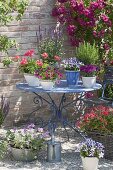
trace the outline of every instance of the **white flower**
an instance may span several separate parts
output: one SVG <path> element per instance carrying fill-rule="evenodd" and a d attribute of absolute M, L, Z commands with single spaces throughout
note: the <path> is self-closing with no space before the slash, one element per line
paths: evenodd
<path fill-rule="evenodd" d="M 104 154 L 102 151 L 99 155 L 99 158 L 103 158 Z"/>

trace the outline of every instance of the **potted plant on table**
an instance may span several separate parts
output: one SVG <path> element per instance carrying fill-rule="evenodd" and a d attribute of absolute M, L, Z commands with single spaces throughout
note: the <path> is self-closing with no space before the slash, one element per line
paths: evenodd
<path fill-rule="evenodd" d="M 51 90 L 53 87 L 56 81 L 57 81 L 62 78 L 62 75 L 60 71 L 59 70 L 59 69 L 53 67 L 48 64 L 44 63 L 41 69 L 36 71 L 35 72 L 35 76 L 39 78 L 40 80 L 41 85 L 44 90 Z"/>
<path fill-rule="evenodd" d="M 34 52 L 34 50 L 30 50 L 28 51 L 24 54 L 24 58 L 20 57 L 21 56 L 16 56 L 15 59 L 17 59 L 19 63 L 19 71 L 22 73 L 24 73 L 24 76 L 28 84 L 28 85 L 33 86 L 39 86 L 40 84 L 39 79 L 34 76 L 34 74 L 35 70 L 40 69 L 42 65 L 42 61 L 40 60 L 36 60 L 38 59 L 33 58 Z"/>
<path fill-rule="evenodd" d="M 80 71 L 82 76 L 82 80 L 84 87 L 88 88 L 92 88 L 96 83 L 96 77 L 98 69 L 99 68 L 95 65 L 84 65 L 80 67 Z"/>
<path fill-rule="evenodd" d="M 68 85 L 71 86 L 76 85 L 78 82 L 80 74 L 80 67 L 81 63 L 75 58 L 70 58 L 63 60 L 63 63 L 62 61 L 65 70 L 67 82 Z"/>
<path fill-rule="evenodd" d="M 110 111 L 110 108 L 100 105 L 98 106 L 97 106 L 87 110 L 87 111 L 80 119 L 77 124 L 78 124 L 78 128 L 80 129 L 87 134 L 87 136 L 93 139 L 94 140 L 99 142 L 103 144 L 105 148 L 105 158 L 113 160 L 113 127 L 113 113 L 111 109 Z"/>
<path fill-rule="evenodd" d="M 102 158 L 104 155 L 104 147 L 101 143 L 93 141 L 93 140 L 89 138 L 90 139 L 86 139 L 86 141 L 81 143 L 80 142 L 79 148 L 82 161 L 83 167 L 84 170 L 97 170 L 98 166 L 99 158 Z"/>
<path fill-rule="evenodd" d="M 61 34 L 61 30 L 57 28 L 58 29 L 54 28 L 56 29 L 51 29 L 47 32 L 45 29 L 45 38 L 40 32 L 40 28 L 39 30 L 38 45 L 38 54 L 40 58 L 43 62 L 44 63 L 48 63 L 46 64 L 53 65 L 55 67 L 57 66 L 58 67 L 61 60 L 61 58 L 63 54 L 63 39 Z"/>
<path fill-rule="evenodd" d="M 95 42 L 92 46 L 90 43 L 86 42 L 82 43 L 79 45 L 80 46 L 76 48 L 76 53 L 75 51 L 77 59 L 79 59 L 79 61 L 80 61 L 86 65 L 91 64 L 97 64 L 97 63 L 99 60 L 99 51 L 95 44 Z"/>
<path fill-rule="evenodd" d="M 37 158 L 39 150 L 40 151 L 44 146 L 45 137 L 46 139 L 48 136 L 48 132 L 43 132 L 45 131 L 41 128 L 36 129 L 34 124 L 30 124 L 32 125 L 28 125 L 26 128 L 20 129 L 8 130 L 6 134 L 6 138 L 7 146 L 10 147 L 11 152 L 14 158 L 15 159 L 19 161 L 32 161 Z"/>

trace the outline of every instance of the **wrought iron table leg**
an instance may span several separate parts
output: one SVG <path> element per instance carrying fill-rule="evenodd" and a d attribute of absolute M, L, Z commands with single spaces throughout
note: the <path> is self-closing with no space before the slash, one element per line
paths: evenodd
<path fill-rule="evenodd" d="M 64 119 L 63 115 L 62 114 L 62 110 L 74 103 L 81 99 L 83 95 L 82 93 L 79 98 L 78 98 L 73 101 L 66 103 L 68 104 L 63 104 L 67 101 L 66 100 L 65 92 L 62 96 L 60 102 L 58 106 L 57 105 L 51 96 L 50 93 L 47 93 L 48 97 L 49 97 L 50 101 L 47 100 L 38 94 L 37 93 L 33 93 L 37 96 L 34 99 L 35 102 L 33 103 L 37 104 L 41 103 L 42 104 L 44 100 L 52 109 L 52 111 L 50 119 L 46 122 L 48 123 L 44 123 L 44 121 L 42 122 L 42 126 L 43 128 L 47 126 L 48 126 L 48 129 L 52 131 L 52 135 L 54 133 L 56 128 L 57 128 L 58 124 L 60 123 L 60 124 L 64 129 L 66 133 L 68 139 L 69 141 L 69 134 L 66 128 L 67 127 L 69 127 L 78 133 L 84 138 L 85 138 L 85 135 L 80 132 L 77 128 L 72 126 L 69 122 L 68 120 Z M 35 111 L 37 111 L 36 109 Z"/>

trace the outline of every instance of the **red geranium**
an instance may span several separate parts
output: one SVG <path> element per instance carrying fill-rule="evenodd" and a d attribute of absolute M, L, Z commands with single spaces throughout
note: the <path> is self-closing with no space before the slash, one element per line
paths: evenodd
<path fill-rule="evenodd" d="M 26 58 L 23 58 L 20 63 L 20 65 L 24 65 L 28 64 L 28 62 Z"/>
<path fill-rule="evenodd" d="M 89 110 L 88 113 L 87 113 L 83 116 L 80 118 L 79 122 L 77 122 L 78 127 L 82 130 L 87 132 L 88 131 L 96 131 L 104 133 L 112 133 L 113 131 L 113 114 L 108 107 L 107 107 L 100 105 L 101 106 L 94 107 Z"/>
<path fill-rule="evenodd" d="M 32 49 L 30 50 L 29 50 L 23 55 L 26 56 L 32 57 L 33 56 L 35 51 Z"/>

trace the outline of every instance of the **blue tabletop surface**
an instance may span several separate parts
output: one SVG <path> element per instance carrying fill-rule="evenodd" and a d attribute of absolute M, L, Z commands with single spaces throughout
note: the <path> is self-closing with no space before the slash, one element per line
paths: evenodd
<path fill-rule="evenodd" d="M 91 91 L 100 89 L 102 86 L 101 84 L 96 83 L 96 85 L 92 88 L 85 88 L 82 83 L 81 81 L 78 83 L 79 84 L 71 87 L 67 86 L 66 80 L 62 80 L 61 79 L 60 84 L 55 85 L 51 90 L 44 90 L 41 86 L 37 87 L 30 86 L 26 83 L 20 83 L 16 84 L 16 86 L 18 89 L 30 92 L 41 93 L 39 92 L 44 92 L 48 93 L 46 92 L 53 93 L 78 93 Z"/>

